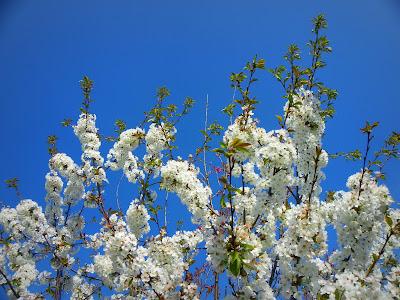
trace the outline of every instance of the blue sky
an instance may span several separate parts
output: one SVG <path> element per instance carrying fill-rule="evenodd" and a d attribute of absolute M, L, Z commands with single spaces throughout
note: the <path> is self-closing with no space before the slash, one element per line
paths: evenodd
<path fill-rule="evenodd" d="M 24 196 L 44 203 L 44 176 L 48 169 L 47 136 L 54 133 L 59 137 L 58 150 L 71 154 L 79 162 L 80 146 L 71 130 L 60 127 L 60 121 L 65 118 L 77 118 L 81 101 L 79 81 L 83 74 L 89 75 L 95 82 L 93 111 L 98 117 L 98 126 L 103 134 L 112 134 L 115 119 L 124 119 L 130 127 L 135 127 L 143 118 L 143 113 L 153 105 L 156 88 L 165 85 L 171 90 L 171 102 L 180 103 L 188 95 L 197 100 L 193 113 L 182 122 L 178 130 L 179 153 L 184 157 L 202 143 L 199 131 L 203 127 L 205 98 L 208 93 L 210 105 L 209 120 L 222 119 L 221 109 L 229 103 L 232 93 L 229 83 L 229 73 L 241 70 L 247 60 L 256 54 L 266 59 L 267 68 L 283 63 L 282 57 L 288 45 L 294 42 L 301 46 L 306 60 L 310 59 L 304 46 L 311 35 L 311 18 L 319 13 L 325 13 L 329 23 L 327 34 L 332 43 L 333 53 L 326 59 L 328 66 L 319 76 L 328 86 L 338 89 L 339 95 L 336 105 L 337 114 L 327 125 L 324 147 L 330 152 L 364 149 L 365 140 L 359 130 L 367 120 L 381 122 L 374 141 L 378 146 L 392 130 L 399 130 L 400 103 L 398 94 L 400 61 L 400 4 L 397 0 L 313 1 L 70 1 L 11 1 L 1 0 L 0 5 L 0 86 L 1 112 L 0 125 L 2 145 L 0 155 L 3 160 L 0 176 L 1 181 L 15 176 L 20 178 L 21 191 Z M 259 81 L 255 90 L 261 103 L 256 114 L 267 129 L 277 128 L 275 115 L 280 113 L 283 105 L 282 90 L 269 73 L 259 73 Z M 343 189 L 348 176 L 361 168 L 361 162 L 352 163 L 340 160 L 331 161 L 326 170 L 327 179 L 324 185 L 330 189 Z M 388 166 L 388 185 L 395 199 L 400 197 L 400 188 L 397 177 L 400 170 L 399 161 Z M 0 200 L 7 205 L 16 205 L 16 197 L 1 184 L 0 189 Z M 127 207 L 134 193 L 127 187 L 121 192 Z M 102 150 L 105 154 L 111 145 L 105 145 Z"/>

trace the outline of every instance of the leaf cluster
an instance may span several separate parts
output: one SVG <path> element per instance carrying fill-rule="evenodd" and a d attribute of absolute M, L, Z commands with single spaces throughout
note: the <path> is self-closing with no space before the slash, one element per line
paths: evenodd
<path fill-rule="evenodd" d="M 251 61 L 247 62 L 242 72 L 236 73 L 231 73 L 230 78 L 232 88 L 240 93 L 241 98 L 236 99 L 221 111 L 231 117 L 233 116 L 235 107 L 238 105 L 243 108 L 244 106 L 248 111 L 255 109 L 255 105 L 259 102 L 255 97 L 250 96 L 250 91 L 251 85 L 259 79 L 254 77 L 257 70 L 265 70 L 265 59 L 259 59 L 256 55 Z"/>
<path fill-rule="evenodd" d="M 49 135 L 47 139 L 48 148 L 48 152 L 51 156 L 55 156 L 54 155 L 59 152 L 58 151 L 56 145 L 58 138 L 56 135 Z"/>
<path fill-rule="evenodd" d="M 301 65 L 302 58 L 300 48 L 295 44 L 290 44 L 287 51 L 284 56 L 287 66 L 281 65 L 274 68 L 270 68 L 269 71 L 273 76 L 281 85 L 286 93 L 282 98 L 289 100 L 288 114 L 292 108 L 296 108 L 295 104 L 289 99 L 298 94 L 298 90 L 304 86 L 309 89 L 314 91 L 321 101 L 321 117 L 333 117 L 335 110 L 332 102 L 337 98 L 338 94 L 337 90 L 326 87 L 322 82 L 316 80 L 316 75 L 317 71 L 326 67 L 326 63 L 323 59 L 323 54 L 333 52 L 329 41 L 325 35 L 321 35 L 321 30 L 327 29 L 327 21 L 323 15 L 319 15 L 313 19 L 313 27 L 314 39 L 309 40 L 307 44 L 311 58 L 311 65 L 307 67 Z M 286 122 L 287 116 L 283 116 L 281 121 L 278 117 L 279 124 L 284 127 Z"/>
<path fill-rule="evenodd" d="M 213 152 L 215 152 L 221 154 L 227 158 L 231 157 L 235 154 L 239 152 L 245 153 L 249 153 L 249 146 L 251 146 L 251 144 L 243 141 L 238 138 L 235 138 L 227 144 L 222 142 L 220 143 L 220 147 L 213 150 Z"/>
<path fill-rule="evenodd" d="M 91 80 L 87 75 L 83 76 L 82 80 L 80 80 L 80 84 L 83 95 L 84 99 L 83 97 L 82 105 L 81 109 L 80 109 L 82 113 L 87 114 L 89 113 L 89 109 L 90 105 L 94 100 L 91 98 L 91 94 L 93 87 L 93 80 Z"/>
<path fill-rule="evenodd" d="M 174 104 L 169 104 L 167 105 L 164 103 L 166 98 L 170 95 L 170 91 L 166 87 L 162 87 L 157 90 L 156 96 L 157 94 L 157 100 L 155 106 L 145 113 L 146 119 L 145 117 L 145 122 L 151 123 L 155 123 L 159 125 L 162 123 L 169 123 L 172 127 L 179 122 L 180 118 L 189 113 L 195 102 L 191 97 L 186 97 L 183 103 L 183 107 L 181 112 L 177 112 L 178 107 Z"/>

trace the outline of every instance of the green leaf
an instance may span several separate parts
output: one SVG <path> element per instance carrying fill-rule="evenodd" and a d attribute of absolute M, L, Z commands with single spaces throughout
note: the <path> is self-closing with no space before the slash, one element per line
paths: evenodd
<path fill-rule="evenodd" d="M 264 59 L 260 59 L 256 62 L 255 66 L 256 64 L 256 68 L 263 69 L 265 69 L 265 61 Z"/>
<path fill-rule="evenodd" d="M 203 136 L 208 136 L 207 132 L 204 130 L 200 130 L 200 134 L 201 132 Z"/>
<path fill-rule="evenodd" d="M 251 146 L 251 144 L 243 141 L 237 138 L 234 138 L 229 144 L 229 148 L 231 149 L 240 150 L 238 151 L 248 150 L 247 147 Z M 239 149 L 242 148 L 241 150 Z"/>
<path fill-rule="evenodd" d="M 157 96 L 159 99 L 163 99 L 169 96 L 170 95 L 170 91 L 165 87 L 160 87 L 157 91 Z"/>
<path fill-rule="evenodd" d="M 72 121 L 72 119 L 64 119 L 61 123 L 61 124 L 63 127 L 67 127 L 71 125 Z"/>
<path fill-rule="evenodd" d="M 228 105 L 223 109 L 222 108 L 222 112 L 228 115 L 229 116 L 233 116 L 234 109 L 236 106 L 236 104 L 232 103 Z"/>
<path fill-rule="evenodd" d="M 244 81 L 247 77 L 243 72 L 239 72 L 241 73 L 231 73 L 230 80 L 233 82 L 240 83 Z"/>
<path fill-rule="evenodd" d="M 233 276 L 237 277 L 240 273 L 240 271 L 242 267 L 242 260 L 240 256 L 239 252 L 235 251 L 229 254 L 229 270 L 232 274 Z"/>
<path fill-rule="evenodd" d="M 341 290 L 337 289 L 336 289 L 334 293 L 335 299 L 336 300 L 341 300 L 342 298 L 343 292 Z"/>
<path fill-rule="evenodd" d="M 249 252 L 255 249 L 255 246 L 243 243 L 240 243 L 240 244 L 242 251 L 247 252 Z"/>
<path fill-rule="evenodd" d="M 124 131 L 126 130 L 126 124 L 123 120 L 117 119 L 115 122 L 115 128 L 116 126 L 115 132 L 119 135 Z"/>
<path fill-rule="evenodd" d="M 225 196 L 224 193 L 221 197 L 220 202 L 221 208 L 225 208 L 226 206 L 225 200 Z"/>
<path fill-rule="evenodd" d="M 374 122 L 370 124 L 371 123 L 367 122 L 366 123 L 365 127 L 361 128 L 361 132 L 366 133 L 371 133 L 373 129 L 379 125 L 379 122 Z"/>
<path fill-rule="evenodd" d="M 250 153 L 250 150 L 246 148 L 242 147 L 236 147 L 236 150 L 243 153 Z"/>
<path fill-rule="evenodd" d="M 329 294 L 321 294 L 323 295 L 319 294 L 317 296 L 317 300 L 328 300 L 329 298 Z"/>
<path fill-rule="evenodd" d="M 396 145 L 400 144 L 400 133 L 394 132 L 392 132 L 392 133 L 389 137 L 386 142 L 387 145 L 394 146 L 398 146 Z"/>
<path fill-rule="evenodd" d="M 292 106 L 293 102 L 293 95 L 290 93 L 287 98 L 288 98 L 289 105 Z"/>
<path fill-rule="evenodd" d="M 386 223 L 387 223 L 389 227 L 392 227 L 393 223 L 393 221 L 390 216 L 386 215 L 385 216 L 384 218 Z"/>
<path fill-rule="evenodd" d="M 227 178 L 224 176 L 223 176 L 219 178 L 219 181 L 224 184 L 228 184 Z"/>
<path fill-rule="evenodd" d="M 226 154 L 225 150 L 218 148 L 214 149 L 211 151 L 214 152 L 222 154 L 226 156 Z"/>

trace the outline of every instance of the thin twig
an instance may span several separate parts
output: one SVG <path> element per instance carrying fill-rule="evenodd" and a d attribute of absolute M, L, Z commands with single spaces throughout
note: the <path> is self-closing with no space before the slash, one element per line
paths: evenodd
<path fill-rule="evenodd" d="M 20 296 L 19 293 L 15 290 L 11 282 L 3 272 L 0 268 L 0 273 L 4 278 L 5 279 L 7 284 L 10 288 L 13 294 L 17 299 L 21 297 Z"/>
<path fill-rule="evenodd" d="M 119 188 L 122 180 L 124 176 L 124 174 L 122 174 L 117 185 L 116 192 L 116 200 L 117 206 L 119 211 L 121 211 L 121 209 L 119 201 Z"/>
<path fill-rule="evenodd" d="M 165 231 L 167 231 L 167 211 L 168 197 L 169 193 L 167 191 L 165 199 L 164 212 L 164 223 Z"/>
<path fill-rule="evenodd" d="M 205 179 L 208 185 L 209 185 L 209 178 L 207 169 L 206 156 L 206 147 L 203 147 L 203 164 L 205 176 Z M 209 99 L 208 98 L 208 93 L 206 97 L 205 115 L 204 132 L 207 132 L 208 112 L 208 103 Z M 204 138 L 204 144 L 208 143 L 207 142 L 207 136 L 205 133 Z"/>
<path fill-rule="evenodd" d="M 390 231 L 387 235 L 384 243 L 382 247 L 379 252 L 377 257 L 373 258 L 373 261 L 369 267 L 366 273 L 366 277 L 368 277 L 372 272 L 376 264 L 379 260 L 380 258 L 383 254 L 386 246 L 390 238 L 393 234 L 393 232 L 391 229 Z"/>

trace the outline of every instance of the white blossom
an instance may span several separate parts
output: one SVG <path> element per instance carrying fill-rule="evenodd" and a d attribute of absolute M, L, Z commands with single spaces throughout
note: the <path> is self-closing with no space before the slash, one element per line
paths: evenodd
<path fill-rule="evenodd" d="M 148 223 L 150 218 L 146 208 L 143 204 L 140 204 L 139 200 L 135 199 L 131 203 L 126 214 L 127 221 L 127 225 L 129 229 L 137 238 L 141 238 L 142 236 L 150 231 L 150 227 Z"/>

